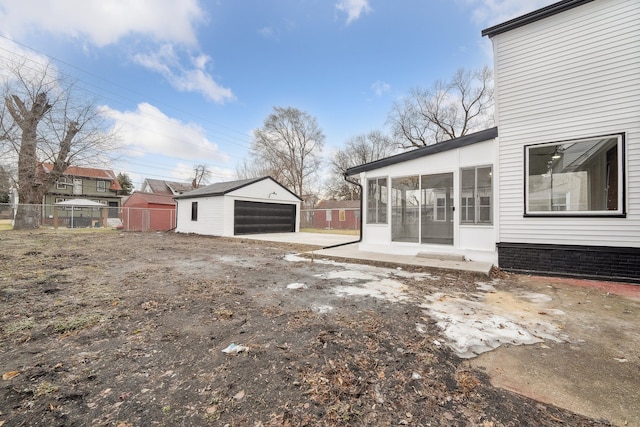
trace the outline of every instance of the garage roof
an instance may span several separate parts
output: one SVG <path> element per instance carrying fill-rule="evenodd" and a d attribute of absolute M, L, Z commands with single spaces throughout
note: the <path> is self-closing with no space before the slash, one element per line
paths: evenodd
<path fill-rule="evenodd" d="M 271 180 L 296 197 L 301 200 L 298 196 L 269 176 L 254 178 L 233 181 L 221 182 L 202 187 L 181 195 L 174 196 L 174 199 L 183 199 L 207 196 L 220 196 L 266 179 Z"/>

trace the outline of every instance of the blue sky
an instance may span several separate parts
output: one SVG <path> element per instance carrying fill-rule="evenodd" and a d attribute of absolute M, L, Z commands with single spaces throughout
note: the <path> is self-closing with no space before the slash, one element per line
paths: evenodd
<path fill-rule="evenodd" d="M 213 173 L 211 182 L 234 179 L 237 164 L 247 157 L 254 129 L 259 128 L 274 106 L 298 108 L 315 117 L 327 137 L 323 156 L 328 158 L 351 137 L 378 129 L 386 132 L 385 120 L 394 102 L 416 86 L 428 87 L 437 80 L 447 79 L 459 68 L 473 69 L 492 64 L 491 42 L 479 35 L 482 29 L 553 3 L 553 0 L 194 0 L 3 0 L 0 4 L 0 65 L 7 62 L 11 51 L 38 61 L 52 60 L 59 73 L 77 79 L 77 86 L 99 101 L 103 111 L 121 131 L 122 156 L 110 166 L 117 172 L 128 172 L 137 188 L 145 178 L 189 181 L 195 164 L 206 164 Z"/>

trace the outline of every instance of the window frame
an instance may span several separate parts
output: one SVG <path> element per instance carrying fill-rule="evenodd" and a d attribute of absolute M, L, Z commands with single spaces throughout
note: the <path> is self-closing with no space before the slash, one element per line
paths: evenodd
<path fill-rule="evenodd" d="M 460 210 L 459 221 L 460 225 L 487 226 L 492 226 L 494 223 L 494 194 L 493 165 L 487 164 L 460 168 L 460 193 L 459 198 Z M 482 199 L 488 197 L 479 194 L 479 183 L 478 174 L 480 169 L 489 169 L 490 185 L 489 204 L 483 204 Z M 473 188 L 471 196 L 466 196 L 463 179 L 463 173 L 466 171 L 473 171 Z M 482 221 L 482 209 L 488 207 L 489 211 L 489 221 Z M 472 211 L 473 219 L 469 220 L 469 211 Z M 466 219 L 463 220 L 463 213 L 465 213 Z M 468 205 L 470 200 L 473 205 Z"/>
<path fill-rule="evenodd" d="M 96 188 L 97 192 L 106 192 L 107 185 L 106 181 L 98 180 L 96 183 Z"/>
<path fill-rule="evenodd" d="M 626 218 L 626 136 L 623 131 L 622 133 L 617 133 L 591 136 L 580 138 L 524 145 L 524 166 L 523 217 L 585 218 Z M 530 186 L 530 153 L 532 149 L 585 142 L 596 140 L 612 139 L 616 138 L 617 154 L 617 199 L 618 209 L 614 210 L 593 210 L 589 211 L 567 210 L 552 210 L 553 206 L 547 211 L 540 211 L 530 210 L 529 205 L 530 200 L 529 196 Z M 564 193 L 560 192 L 555 192 L 551 189 L 551 197 L 555 198 Z M 565 208 L 569 201 L 569 194 L 565 193 Z"/>
<path fill-rule="evenodd" d="M 367 204 L 366 209 L 367 213 L 366 222 L 368 224 L 374 224 L 387 225 L 389 220 L 389 207 L 390 181 L 388 175 L 383 177 L 367 178 Z M 374 199 L 375 203 L 375 207 L 371 208 L 371 201 L 372 203 L 370 187 L 372 182 L 375 182 L 376 186 L 376 190 Z M 384 181 L 386 190 L 386 200 L 382 200 L 379 182 L 381 182 Z M 369 214 L 374 208 L 375 215 L 375 219 Z M 380 214 L 384 212 L 384 216 Z"/>
<path fill-rule="evenodd" d="M 197 222 L 198 220 L 198 201 L 192 201 L 191 204 L 191 221 L 193 221 Z"/>
<path fill-rule="evenodd" d="M 65 190 L 67 189 L 67 185 L 68 185 L 66 176 L 60 176 L 56 182 L 56 189 Z"/>

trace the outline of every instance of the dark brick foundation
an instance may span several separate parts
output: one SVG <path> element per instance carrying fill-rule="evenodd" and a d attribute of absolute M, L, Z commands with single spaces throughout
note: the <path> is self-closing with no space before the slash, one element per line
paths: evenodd
<path fill-rule="evenodd" d="M 640 284 L 640 248 L 595 246 L 557 245 L 516 243 L 498 243 L 498 263 L 500 268 L 506 271 L 535 274 L 564 276 L 614 281 L 635 282 Z"/>

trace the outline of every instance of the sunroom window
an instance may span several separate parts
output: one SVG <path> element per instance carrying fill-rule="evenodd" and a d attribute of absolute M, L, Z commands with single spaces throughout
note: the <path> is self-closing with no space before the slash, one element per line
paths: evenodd
<path fill-rule="evenodd" d="M 461 170 L 461 183 L 460 222 L 464 224 L 492 224 L 492 166 L 485 166 L 483 167 L 468 168 Z"/>
<path fill-rule="evenodd" d="M 623 134 L 545 144 L 526 146 L 526 214 L 555 215 L 624 215 L 624 149 Z"/>
<path fill-rule="evenodd" d="M 376 178 L 367 180 L 367 223 L 372 224 L 387 224 L 388 185 L 388 181 L 386 177 L 384 178 Z"/>

